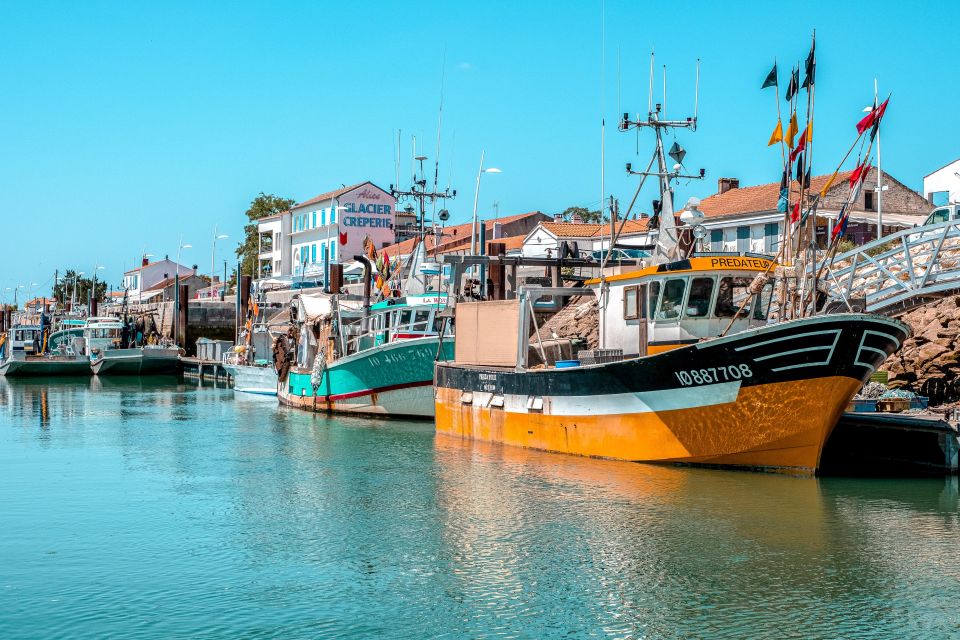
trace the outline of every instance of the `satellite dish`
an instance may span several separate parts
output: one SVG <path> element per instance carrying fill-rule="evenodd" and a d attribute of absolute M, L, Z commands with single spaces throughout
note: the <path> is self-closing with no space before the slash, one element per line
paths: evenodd
<path fill-rule="evenodd" d="M 445 222 L 449 219 L 450 215 L 448 210 L 447 209 L 443 209 L 439 211 L 438 216 L 441 221 Z"/>
<path fill-rule="evenodd" d="M 700 240 L 707 236 L 707 230 L 702 224 L 698 224 L 693 227 L 693 235 L 695 239 Z"/>

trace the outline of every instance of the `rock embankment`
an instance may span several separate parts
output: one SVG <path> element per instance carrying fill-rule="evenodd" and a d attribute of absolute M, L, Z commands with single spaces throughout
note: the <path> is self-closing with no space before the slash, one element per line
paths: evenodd
<path fill-rule="evenodd" d="M 931 405 L 954 401 L 960 398 L 960 361 L 957 350 L 960 339 L 960 296 L 952 296 L 936 302 L 913 310 L 898 318 L 912 328 L 913 336 L 906 340 L 900 351 L 889 358 L 881 369 L 888 371 L 890 387 L 903 387 L 930 398 Z"/>

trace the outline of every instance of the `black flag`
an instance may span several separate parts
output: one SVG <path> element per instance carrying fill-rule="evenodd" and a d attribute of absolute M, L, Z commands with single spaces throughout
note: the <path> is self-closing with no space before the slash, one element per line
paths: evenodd
<path fill-rule="evenodd" d="M 799 68 L 793 68 L 786 92 L 786 96 L 785 97 L 788 102 L 791 101 L 798 91 L 799 79 Z"/>
<path fill-rule="evenodd" d="M 805 64 L 805 78 L 801 86 L 808 89 L 814 84 L 815 78 L 815 41 L 812 45 Z"/>
<path fill-rule="evenodd" d="M 802 187 L 804 178 L 803 173 L 803 168 L 804 160 L 802 152 L 798 158 L 797 162 L 795 175 L 795 179 Z"/>
<path fill-rule="evenodd" d="M 771 70 L 764 81 L 761 88 L 766 88 L 777 85 L 777 66 L 776 61 Z"/>

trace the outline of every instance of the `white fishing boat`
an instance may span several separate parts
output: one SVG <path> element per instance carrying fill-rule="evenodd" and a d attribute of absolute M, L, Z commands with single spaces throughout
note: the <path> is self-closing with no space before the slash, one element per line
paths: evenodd
<path fill-rule="evenodd" d="M 84 338 L 89 356 L 89 367 L 94 375 L 140 375 L 177 374 L 179 366 L 179 348 L 174 345 L 158 345 L 126 346 L 123 321 L 114 317 L 96 317 L 88 319 L 84 330 Z"/>

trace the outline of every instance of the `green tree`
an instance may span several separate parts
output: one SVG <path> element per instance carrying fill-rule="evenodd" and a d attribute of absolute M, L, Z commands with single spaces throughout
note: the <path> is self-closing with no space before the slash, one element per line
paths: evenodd
<path fill-rule="evenodd" d="M 260 192 L 258 196 L 254 198 L 245 214 L 251 223 L 244 226 L 244 240 L 237 246 L 236 255 L 240 260 L 242 273 L 255 275 L 256 271 L 259 245 L 258 240 L 258 226 L 256 222 L 262 218 L 287 211 L 295 204 L 295 200 L 281 197 L 271 194 Z"/>
<path fill-rule="evenodd" d="M 566 221 L 572 221 L 574 216 L 578 215 L 583 223 L 600 223 L 608 221 L 608 217 L 597 210 L 592 211 L 585 207 L 577 206 L 572 206 L 564 210 L 561 215 Z"/>
<path fill-rule="evenodd" d="M 76 270 L 68 269 L 55 285 L 53 289 L 53 297 L 62 305 L 73 300 L 79 305 L 86 305 L 87 297 L 93 286 L 92 278 L 77 275 Z M 96 295 L 98 300 L 102 300 L 106 297 L 107 283 L 98 279 L 96 285 Z"/>

